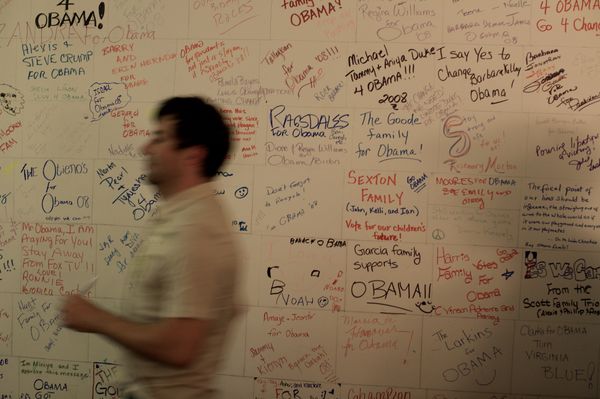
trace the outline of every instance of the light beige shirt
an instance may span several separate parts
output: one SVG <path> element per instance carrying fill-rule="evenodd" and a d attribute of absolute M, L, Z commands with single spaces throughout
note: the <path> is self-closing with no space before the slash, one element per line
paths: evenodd
<path fill-rule="evenodd" d="M 143 358 L 131 352 L 125 352 L 123 361 L 126 375 L 125 391 L 144 399 L 168 399 L 207 398 L 211 395 L 210 384 L 220 360 L 227 329 L 235 313 L 236 280 L 238 276 L 238 260 L 229 222 L 222 209 L 211 183 L 205 183 L 180 193 L 164 202 L 128 272 L 128 280 L 125 287 L 124 316 L 136 321 L 149 323 L 164 318 L 194 318 L 211 320 L 210 329 L 206 340 L 191 367 L 177 368 Z"/>

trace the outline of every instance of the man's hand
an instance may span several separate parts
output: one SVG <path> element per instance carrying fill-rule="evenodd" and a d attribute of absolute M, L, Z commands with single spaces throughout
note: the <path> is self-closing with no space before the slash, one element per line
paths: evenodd
<path fill-rule="evenodd" d="M 81 332 L 98 332 L 98 323 L 102 323 L 102 318 L 106 311 L 104 311 L 84 298 L 80 295 L 75 294 L 67 296 L 62 309 L 62 320 L 64 326 Z"/>

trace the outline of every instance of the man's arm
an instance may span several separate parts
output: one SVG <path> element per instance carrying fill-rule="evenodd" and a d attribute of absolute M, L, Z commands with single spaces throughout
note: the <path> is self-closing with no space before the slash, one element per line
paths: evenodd
<path fill-rule="evenodd" d="M 165 318 L 153 323 L 136 323 L 113 314 L 100 308 L 78 295 L 71 295 L 66 300 L 62 311 L 63 315 L 63 322 L 66 327 L 83 332 L 89 332 L 101 334 L 143 357 L 177 367 L 185 367 L 193 361 L 204 342 L 211 321 L 188 318 Z"/>

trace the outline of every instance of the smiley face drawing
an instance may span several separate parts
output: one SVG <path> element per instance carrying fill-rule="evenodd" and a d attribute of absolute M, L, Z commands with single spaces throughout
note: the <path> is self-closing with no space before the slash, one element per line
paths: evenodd
<path fill-rule="evenodd" d="M 318 300 L 318 305 L 322 308 L 326 307 L 329 303 L 329 299 L 327 297 L 323 296 L 321 296 Z"/>
<path fill-rule="evenodd" d="M 237 189 L 234 194 L 237 199 L 242 199 L 246 197 L 248 195 L 249 191 L 247 187 L 244 186 Z"/>
<path fill-rule="evenodd" d="M 9 114 L 14 116 L 21 113 L 24 107 L 25 100 L 23 94 L 17 89 L 7 84 L 0 84 L 0 114 L 2 111 L 2 109 Z"/>
<path fill-rule="evenodd" d="M 415 303 L 415 305 L 422 313 L 429 314 L 433 312 L 437 307 L 430 302 L 432 301 L 419 301 Z"/>

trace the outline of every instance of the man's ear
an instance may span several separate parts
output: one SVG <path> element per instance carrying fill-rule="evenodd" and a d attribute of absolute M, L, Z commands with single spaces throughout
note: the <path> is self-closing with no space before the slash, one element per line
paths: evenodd
<path fill-rule="evenodd" d="M 197 146 L 192 146 L 185 149 L 186 152 L 185 157 L 185 162 L 189 164 L 189 166 L 194 168 L 197 170 L 198 167 L 203 164 L 205 159 L 207 155 L 207 150 L 204 146 L 200 146 L 196 145 Z"/>

